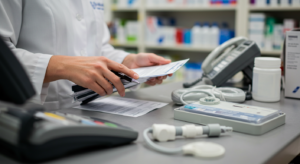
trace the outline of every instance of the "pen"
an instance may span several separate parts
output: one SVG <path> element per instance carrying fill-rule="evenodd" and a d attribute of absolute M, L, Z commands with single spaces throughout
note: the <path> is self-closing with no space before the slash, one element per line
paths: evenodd
<path fill-rule="evenodd" d="M 125 75 L 123 75 L 115 71 L 110 71 L 112 72 L 116 75 L 122 79 L 127 80 L 125 81 L 131 82 L 140 83 L 138 81 L 129 77 Z"/>
<path fill-rule="evenodd" d="M 115 71 L 112 71 L 116 76 L 121 77 L 119 78 L 125 80 L 129 82 L 134 82 L 138 84 L 140 83 L 136 80 L 129 77 L 125 75 L 123 75 Z M 78 85 L 73 85 L 75 86 L 72 86 L 72 91 L 74 92 L 78 92 L 88 89 Z"/>
<path fill-rule="evenodd" d="M 93 96 L 83 101 L 82 102 L 80 105 L 84 105 L 87 104 L 92 101 L 96 99 L 102 97 L 100 95 L 96 95 L 94 96 Z"/>

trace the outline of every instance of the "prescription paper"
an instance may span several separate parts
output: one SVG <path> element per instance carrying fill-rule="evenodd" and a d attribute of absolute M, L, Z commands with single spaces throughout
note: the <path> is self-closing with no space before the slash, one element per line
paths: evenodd
<path fill-rule="evenodd" d="M 106 113 L 120 115 L 132 117 L 138 117 L 146 114 L 154 110 L 155 109 L 163 107 L 167 105 L 169 103 L 164 103 L 152 101 L 147 101 L 134 99 L 118 97 L 109 97 L 107 98 L 95 100 L 85 105 L 81 105 L 74 108 L 91 111 L 96 111 Z"/>
<path fill-rule="evenodd" d="M 173 62 L 169 64 L 156 66 L 144 67 L 135 69 L 131 69 L 138 74 L 141 79 L 154 77 L 163 76 L 170 74 L 172 74 L 178 70 L 180 68 L 187 62 L 190 60 L 188 59 L 184 60 L 178 61 L 177 62 Z"/>

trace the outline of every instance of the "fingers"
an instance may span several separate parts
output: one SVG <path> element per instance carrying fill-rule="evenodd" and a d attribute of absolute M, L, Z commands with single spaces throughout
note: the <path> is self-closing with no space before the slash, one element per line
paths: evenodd
<path fill-rule="evenodd" d="M 164 80 L 168 77 L 166 76 L 163 76 L 159 77 L 153 78 L 147 81 L 146 84 L 153 86 L 157 84 L 162 84 L 163 83 L 163 79 Z"/>
<path fill-rule="evenodd" d="M 106 95 L 106 91 L 99 85 L 95 82 L 90 84 L 89 85 L 89 89 L 93 90 L 95 92 L 101 96 L 105 96 Z"/>
<path fill-rule="evenodd" d="M 169 64 L 171 61 L 171 60 L 163 58 L 163 57 L 153 54 L 149 54 L 148 58 L 152 64 L 153 63 L 159 65 Z"/>
<path fill-rule="evenodd" d="M 109 61 L 108 64 L 108 68 L 117 72 L 123 73 L 127 75 L 128 76 L 133 77 L 131 78 L 138 79 L 139 77 L 139 75 L 127 67 L 122 64 L 112 61 Z"/>
<path fill-rule="evenodd" d="M 112 84 L 107 81 L 103 76 L 99 76 L 99 75 L 96 77 L 96 81 L 98 84 L 99 85 L 103 88 L 107 95 L 111 95 L 113 92 L 113 88 Z"/>
<path fill-rule="evenodd" d="M 156 80 L 154 78 L 153 80 L 149 80 L 146 82 L 145 82 L 147 85 L 154 86 L 156 85 Z"/>
<path fill-rule="evenodd" d="M 124 97 L 125 95 L 125 89 L 123 83 L 121 81 L 120 77 L 117 76 L 109 70 L 108 70 L 103 73 L 103 74 L 105 78 L 106 78 L 114 85 L 118 92 L 120 96 Z"/>

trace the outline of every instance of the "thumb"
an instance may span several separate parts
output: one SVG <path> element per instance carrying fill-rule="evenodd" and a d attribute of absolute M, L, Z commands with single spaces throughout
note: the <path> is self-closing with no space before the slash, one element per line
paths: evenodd
<path fill-rule="evenodd" d="M 171 61 L 171 60 L 163 58 L 163 57 L 153 54 L 150 54 L 149 57 L 150 62 L 154 64 L 161 65 L 169 64 Z"/>

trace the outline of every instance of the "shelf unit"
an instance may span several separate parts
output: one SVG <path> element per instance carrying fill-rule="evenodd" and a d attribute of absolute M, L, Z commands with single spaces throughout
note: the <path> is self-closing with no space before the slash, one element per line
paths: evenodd
<path fill-rule="evenodd" d="M 187 6 L 185 7 L 146 7 L 146 11 L 164 11 L 162 12 L 171 11 L 176 11 L 180 12 L 180 11 L 184 12 L 201 11 L 232 11 L 236 10 L 236 6 L 219 6 L 203 7 L 193 7 Z"/>
<path fill-rule="evenodd" d="M 131 48 L 138 48 L 138 44 L 136 43 L 120 43 L 116 41 L 110 41 L 110 44 L 116 47 Z"/>
<path fill-rule="evenodd" d="M 300 11 L 300 5 L 299 7 L 297 6 L 261 6 L 263 7 L 257 6 L 250 6 L 249 10 L 252 11 Z"/>
<path fill-rule="evenodd" d="M 166 50 L 170 50 L 175 51 L 173 50 L 180 51 L 197 52 L 210 52 L 214 49 L 212 48 L 208 48 L 196 47 L 184 45 L 177 45 L 173 46 L 169 45 L 147 45 L 146 43 L 146 48 L 149 49 Z"/>
<path fill-rule="evenodd" d="M 111 11 L 120 12 L 131 12 L 129 11 L 134 12 L 138 11 L 138 8 L 128 8 L 120 7 L 112 6 L 111 9 Z"/>
<path fill-rule="evenodd" d="M 144 41 L 145 35 L 144 28 L 145 24 L 144 22 L 147 16 L 154 13 L 166 13 L 169 15 L 175 12 L 187 13 L 188 12 L 197 12 L 206 14 L 208 18 L 211 12 L 219 12 L 220 14 L 228 12 L 233 12 L 235 16 L 233 18 L 235 23 L 234 28 L 235 28 L 236 36 L 241 36 L 248 37 L 248 17 L 251 12 L 284 12 L 286 11 L 291 12 L 300 11 L 300 7 L 286 6 L 277 6 L 273 7 L 269 6 L 262 7 L 252 6 L 250 5 L 248 0 L 238 0 L 236 6 L 218 6 L 198 7 L 186 6 L 180 7 L 176 6 L 170 7 L 148 7 L 145 0 L 141 0 L 140 6 L 137 8 L 123 8 L 117 7 L 111 4 L 113 1 L 109 0 L 110 13 L 112 19 L 116 13 L 120 13 L 124 12 L 124 14 L 128 12 L 136 12 L 138 21 L 140 22 L 139 32 L 139 36 L 141 41 L 136 44 L 120 44 L 116 42 L 111 42 L 112 45 L 118 47 L 133 48 L 137 48 L 138 52 L 147 52 L 147 50 L 183 51 L 190 52 L 201 52 L 207 54 L 214 49 L 212 48 L 200 48 L 181 45 L 168 46 L 164 45 L 147 45 Z M 281 50 L 261 50 L 262 55 L 278 56 L 281 54 Z"/>

